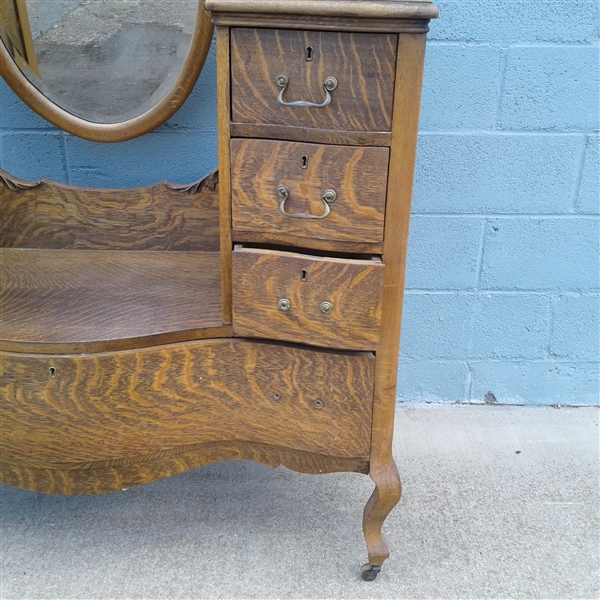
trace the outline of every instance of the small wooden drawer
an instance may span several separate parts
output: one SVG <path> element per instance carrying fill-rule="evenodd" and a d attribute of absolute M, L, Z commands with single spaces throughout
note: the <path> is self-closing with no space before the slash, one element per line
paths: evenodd
<path fill-rule="evenodd" d="M 234 123 L 267 124 L 330 130 L 365 131 L 390 131 L 398 37 L 394 34 L 345 33 L 314 31 L 232 28 L 231 33 L 232 119 Z M 290 104 L 299 102 L 312 103 L 310 107 Z"/>
<path fill-rule="evenodd" d="M 253 241 L 250 235 L 240 239 L 239 235 L 253 233 L 259 235 L 255 241 L 263 242 L 286 243 L 286 236 L 291 236 L 293 245 L 307 245 L 302 239 L 299 244 L 295 238 L 306 238 L 313 240 L 381 244 L 383 239 L 384 220 L 389 154 L 388 148 L 335 146 L 266 140 L 231 139 L 232 170 L 232 219 L 234 240 Z M 329 203 L 324 197 L 330 189 L 336 198 Z"/>
<path fill-rule="evenodd" d="M 233 319 L 234 335 L 241 337 L 255 337 L 289 341 L 325 347 L 360 350 L 376 350 L 379 342 L 384 272 L 384 266 L 379 259 L 367 260 L 352 260 L 318 257 L 278 251 L 236 247 L 233 253 Z"/>

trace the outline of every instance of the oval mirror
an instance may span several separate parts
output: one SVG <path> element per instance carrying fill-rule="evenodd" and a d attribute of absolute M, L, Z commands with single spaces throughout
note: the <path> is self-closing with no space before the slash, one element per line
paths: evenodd
<path fill-rule="evenodd" d="M 42 117 L 69 133 L 92 141 L 113 142 L 134 138 L 155 128 L 173 115 L 189 95 L 200 73 L 210 46 L 213 30 L 210 13 L 204 9 L 204 0 L 0 0 L 0 74 L 19 97 Z"/>

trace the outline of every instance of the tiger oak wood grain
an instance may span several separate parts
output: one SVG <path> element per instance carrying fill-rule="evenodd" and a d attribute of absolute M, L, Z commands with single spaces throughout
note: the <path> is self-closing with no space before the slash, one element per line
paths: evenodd
<path fill-rule="evenodd" d="M 131 338 L 124 338 L 109 340 L 60 343 L 4 340 L 0 340 L 0 351 L 31 354 L 84 353 L 90 353 L 127 350 L 205 339 L 232 338 L 233 334 L 233 327 L 221 325 L 217 327 L 207 327 L 199 329 L 189 329 L 161 334 L 150 335 Z"/>
<path fill-rule="evenodd" d="M 231 294 L 232 280 L 232 271 L 231 206 L 230 156 L 229 151 L 230 99 L 230 37 L 228 29 L 218 28 L 216 33 L 217 45 L 216 53 L 217 63 L 217 86 L 219 91 L 217 98 L 218 145 L 220 178 L 219 212 L 220 234 L 222 304 L 222 319 L 224 325 L 232 325 L 232 298 Z"/>
<path fill-rule="evenodd" d="M 389 233 L 385 237 L 383 258 L 386 264 L 380 349 L 377 355 L 375 393 L 371 450 L 370 476 L 377 486 L 364 510 L 363 529 L 368 548 L 370 564 L 381 565 L 390 554 L 381 534 L 381 529 L 384 521 L 401 496 L 401 483 L 392 454 L 392 447 L 399 351 L 407 249 L 418 127 L 425 49 L 425 35 L 406 34 L 400 36 L 394 112 L 395 116 L 392 135 L 391 166 L 388 187 L 388 205 L 386 215 L 386 229 Z"/>
<path fill-rule="evenodd" d="M 242 12 L 229 12 L 216 15 L 212 19 L 216 26 L 244 27 L 258 28 L 310 30 L 342 32 L 401 33 L 426 33 L 430 30 L 427 22 L 415 19 L 373 18 L 368 19 L 348 17 L 344 18 L 323 16 L 305 15 L 300 17 L 293 15 L 285 15 L 280 12 L 274 13 L 265 13 L 258 15 L 252 15 Z"/>
<path fill-rule="evenodd" d="M 20 488 L 47 494 L 89 495 L 113 492 L 148 483 L 214 462 L 225 460 L 249 460 L 263 463 L 273 468 L 283 465 L 290 469 L 305 473 L 351 472 L 368 474 L 368 460 L 358 458 L 340 458 L 256 443 L 236 442 L 213 442 L 181 447 L 171 451 L 163 451 L 118 461 L 102 461 L 63 469 L 36 467 L 0 462 L 0 482 Z"/>
<path fill-rule="evenodd" d="M 301 22 L 303 18 L 310 16 L 319 19 L 330 17 L 334 18 L 343 23 L 351 19 L 357 19 L 363 22 L 367 23 L 374 19 L 383 19 L 388 20 L 395 19 L 408 20 L 419 19 L 421 23 L 426 25 L 429 19 L 438 17 L 438 8 L 429 0 L 289 0 L 285 2 L 278 0 L 205 0 L 206 9 L 214 12 L 214 18 L 227 18 L 230 14 L 243 13 L 250 15 L 254 18 L 259 19 L 266 14 L 270 17 L 276 14 L 282 14 L 290 16 L 293 20 Z"/>
<path fill-rule="evenodd" d="M 373 243 L 331 240 L 323 240 L 292 235 L 275 231 L 258 232 L 254 231 L 249 232 L 236 230 L 232 234 L 233 242 L 245 242 L 253 244 L 281 246 L 283 247 L 287 246 L 296 248 L 320 250 L 324 252 L 333 252 L 346 254 L 350 255 L 355 254 L 381 254 L 382 250 L 382 242 Z"/>
<path fill-rule="evenodd" d="M 285 340 L 324 347 L 360 350 L 374 350 L 378 347 L 384 267 L 380 261 L 326 258 L 276 251 L 235 247 L 233 254 L 233 319 L 234 335 Z M 333 312 L 325 315 L 319 307 L 324 300 L 333 303 Z M 279 310 L 278 301 L 286 297 L 291 303 L 291 308 L 286 312 Z M 303 268 L 306 272 L 306 281 L 301 281 Z"/>
<path fill-rule="evenodd" d="M 370 564 L 378 568 L 390 554 L 380 532 L 386 518 L 401 496 L 401 482 L 391 453 L 403 287 L 427 20 L 438 15 L 434 5 L 424 0 L 206 0 L 217 24 L 218 133 L 221 180 L 218 214 L 218 244 L 201 247 L 207 266 L 194 273 L 182 264 L 195 254 L 193 244 L 215 239 L 212 233 L 189 231 L 173 217 L 183 198 L 148 204 L 151 215 L 140 230 L 125 208 L 132 230 L 125 236 L 116 213 L 115 237 L 91 230 L 86 236 L 101 250 L 80 250 L 79 231 L 97 218 L 81 209 L 64 230 L 40 211 L 42 225 L 28 214 L 39 205 L 19 206 L 8 229 L 8 245 L 24 245 L 18 225 L 25 222 L 26 237 L 69 250 L 44 250 L 48 255 L 9 275 L 23 286 L 22 298 L 12 299 L 12 310 L 45 308 L 46 299 L 62 296 L 68 315 L 83 332 L 92 323 L 105 336 L 113 312 L 118 315 L 120 293 L 133 308 L 113 339 L 66 343 L 4 342 L 4 349 L 40 348 L 55 354 L 0 353 L 0 479 L 12 485 L 49 493 L 89 494 L 117 490 L 144 483 L 217 460 L 243 458 L 313 473 L 341 470 L 368 472 L 376 487 L 363 512 L 363 528 Z M 286 210 L 319 214 L 321 186 L 333 173 L 361 200 L 346 214 L 338 198 L 332 205 L 333 215 L 317 224 L 299 220 L 292 226 L 261 215 L 271 201 L 278 217 L 274 187 L 287 181 L 275 181 L 275 169 L 295 186 Z M 324 101 L 323 79 L 331 74 L 340 80 L 328 108 L 280 107 L 275 77 L 283 73 L 291 79 L 283 100 Z M 328 161 L 310 157 L 315 171 L 296 178 L 293 165 L 296 150 L 311 148 L 323 143 L 340 154 Z M 193 298 L 199 303 L 202 327 L 214 316 L 219 326 L 164 333 L 158 325 L 192 315 Z M 80 273 L 73 277 L 69 258 L 54 266 L 48 256 L 75 251 L 101 257 L 104 250 L 182 250 L 178 252 L 105 252 L 118 258 L 74 261 Z M 385 152 L 385 169 L 378 160 L 360 168 L 360 179 L 350 175 L 352 157 L 374 151 Z M 232 149 L 248 147 L 271 136 L 262 160 L 235 157 L 231 168 Z M 232 241 L 310 248 L 306 253 L 239 247 L 232 253 Z M 174 336 L 239 336 L 148 348 L 142 344 L 171 342 Z M 211 293 L 191 294 L 189 284 L 215 278 Z M 216 227 L 214 204 L 196 222 Z M 245 183 L 232 210 L 232 178 Z M 350 253 L 383 253 L 383 258 L 352 260 Z M 144 329 L 142 337 L 118 338 L 133 328 Z M 86 197 L 74 202 L 95 207 L 100 196 Z M 322 314 L 319 304 L 326 299 L 334 305 L 331 314 Z M 178 264 L 157 258 L 166 254 L 186 257 Z M 283 313 L 276 304 L 284 297 L 291 301 L 291 309 Z M 326 251 L 346 253 L 342 259 L 315 256 Z M 238 209 L 248 211 L 240 228 L 234 224 Z M 305 61 L 307 45 L 314 49 L 313 61 Z M 279 166 L 284 146 L 294 149 Z M 314 348 L 269 341 L 277 338 Z M 103 289 L 91 285 L 96 272 Z M 61 264 L 67 265 L 65 277 L 58 277 Z M 377 350 L 373 352 L 345 352 L 340 349 Z M 144 210 L 130 197 L 136 213 Z M 52 328 L 51 317 L 39 330 Z M 136 263 L 137 253 L 149 257 Z M 71 341 L 83 337 L 70 331 Z M 156 283 L 156 303 L 150 300 Z M 137 343 L 137 350 L 121 349 Z M 266 340 L 239 339 L 242 335 Z"/>
<path fill-rule="evenodd" d="M 179 252 L 10 249 L 0 249 L 0 301 L 2 320 L 1 336 L 4 341 L 62 345 L 91 343 L 98 349 L 98 342 L 112 342 L 182 332 L 189 330 L 213 329 L 222 326 L 219 252 Z"/>
<path fill-rule="evenodd" d="M 307 127 L 297 127 L 281 125 L 260 124 L 230 123 L 230 137 L 256 138 L 285 140 L 327 144 L 369 146 L 380 146 L 389 147 L 391 139 L 391 132 L 364 132 L 333 130 L 315 129 Z"/>
<path fill-rule="evenodd" d="M 18 248 L 125 250 L 219 251 L 219 227 L 218 188 L 212 191 L 205 186 L 198 194 L 190 194 L 170 189 L 162 183 L 150 187 L 124 190 L 80 188 L 43 180 L 39 186 L 28 190 L 14 191 L 0 183 L 0 246 Z"/>
<path fill-rule="evenodd" d="M 197 342 L 132 351 L 90 355 L 52 356 L 3 353 L 0 361 L 1 391 L 0 416 L 0 452 L 4 463 L 43 468 L 66 468 L 99 461 L 132 459 L 155 452 L 169 451 L 205 442 L 241 442 L 258 443 L 341 458 L 367 458 L 369 449 L 374 357 L 371 353 L 337 353 L 241 340 L 208 340 Z"/>
<path fill-rule="evenodd" d="M 238 123 L 268 124 L 316 128 L 381 132 L 391 130 L 393 90 L 398 35 L 387 34 L 341 33 L 309 31 L 233 28 L 231 32 L 231 81 L 232 121 Z M 289 76 L 289 84 L 284 94 L 284 101 L 306 101 L 320 104 L 325 100 L 324 79 L 333 75 L 340 85 L 332 93 L 331 105 L 323 108 L 287 107 L 278 104 L 277 99 L 280 89 L 274 82 L 280 73 Z M 314 59 L 307 63 L 305 56 L 307 46 L 313 47 Z"/>
<path fill-rule="evenodd" d="M 276 241 L 280 241 L 282 235 L 289 234 L 297 237 L 323 241 L 330 240 L 376 243 L 383 241 L 383 232 L 389 153 L 388 148 L 339 146 L 265 140 L 232 139 L 231 144 L 231 192 L 233 237 L 239 231 L 260 233 L 265 237 L 271 231 L 276 232 Z M 285 211 L 292 214 L 304 213 L 318 216 L 323 214 L 325 209 L 322 197 L 326 189 L 336 190 L 337 198 L 330 205 L 331 213 L 324 219 L 302 219 L 285 216 L 278 210 L 281 199 L 275 191 L 282 183 L 290 189 L 290 195 L 285 204 Z"/>

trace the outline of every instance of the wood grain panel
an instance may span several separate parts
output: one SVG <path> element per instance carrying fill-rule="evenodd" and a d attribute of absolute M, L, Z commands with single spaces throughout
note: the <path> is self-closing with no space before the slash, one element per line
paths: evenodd
<path fill-rule="evenodd" d="M 383 132 L 390 132 L 397 46 L 397 34 L 336 33 L 330 32 L 235 28 L 231 32 L 232 119 L 235 123 L 260 123 L 313 128 Z M 324 108 L 286 107 L 278 104 L 277 99 L 280 89 L 274 82 L 280 73 L 288 76 L 289 84 L 284 94 L 284 101 L 306 101 L 320 104 L 325 100 L 324 81 L 328 76 L 334 76 L 339 82 L 338 88 L 333 91 L 331 104 Z M 312 61 L 305 61 L 307 45 L 313 48 L 314 57 Z"/>
<path fill-rule="evenodd" d="M 350 241 L 322 240 L 273 231 L 257 232 L 258 231 L 247 232 L 237 230 L 233 232 L 233 242 L 246 242 L 254 244 L 297 247 L 347 254 L 369 254 L 374 255 L 381 254 L 383 246 L 382 242 L 373 243 Z"/>
<path fill-rule="evenodd" d="M 218 139 L 219 167 L 222 179 L 220 191 L 220 239 L 221 263 L 222 313 L 223 324 L 232 325 L 232 309 L 231 286 L 232 271 L 231 256 L 232 249 L 231 230 L 231 187 L 229 141 L 230 107 L 230 52 L 229 29 L 219 27 L 216 32 L 217 72 L 217 86 L 219 91 L 217 99 Z"/>
<path fill-rule="evenodd" d="M 284 2 L 277 0 L 206 0 L 206 9 L 215 12 L 222 18 L 227 18 L 230 14 L 245 13 L 258 19 L 265 15 L 288 15 L 298 20 L 308 16 L 317 19 L 332 17 L 343 23 L 350 19 L 384 19 L 388 20 L 399 19 L 430 19 L 438 16 L 438 8 L 428 0 L 399 1 L 395 0 L 299 0 Z"/>
<path fill-rule="evenodd" d="M 201 186 L 200 192 L 192 194 L 171 189 L 162 183 L 151 187 L 119 190 L 107 189 L 88 189 L 45 181 L 33 189 L 14 191 L 0 183 L 0 243 L 1 247 L 63 249 L 215 251 L 219 251 L 219 226 L 218 189 Z"/>
<path fill-rule="evenodd" d="M 388 148 L 334 146 L 265 140 L 232 139 L 231 143 L 232 169 L 232 216 L 233 232 L 260 232 L 264 236 L 273 230 L 279 242 L 284 234 L 316 240 L 331 240 L 375 243 L 383 241 L 383 233 L 389 154 Z M 322 198 L 325 190 L 332 189 L 337 192 L 337 199 L 330 204 L 331 212 L 325 219 L 300 219 L 283 215 L 278 208 L 281 199 L 275 191 L 282 183 L 290 189 L 290 195 L 285 204 L 285 210 L 292 214 L 304 213 L 319 216 L 326 210 Z"/>
<path fill-rule="evenodd" d="M 369 353 L 334 353 L 241 340 L 207 340 L 157 348 L 82 356 L 42 356 L 3 353 L 1 357 L 0 451 L 4 463 L 41 468 L 90 468 L 100 461 L 140 462 L 143 456 L 158 452 L 175 453 L 190 449 L 192 445 L 213 442 L 240 442 L 257 443 L 341 458 L 368 458 L 375 356 Z"/>
<path fill-rule="evenodd" d="M 395 18 L 378 18 L 342 17 L 339 13 L 336 17 L 318 16 L 313 14 L 295 15 L 286 15 L 279 12 L 274 13 L 252 14 L 241 12 L 229 12 L 225 13 L 214 14 L 213 21 L 217 26 L 244 27 L 264 27 L 274 29 L 288 29 L 345 32 L 400 33 L 427 33 L 429 29 L 429 18 L 422 14 L 420 18 L 411 19 Z M 410 3 L 385 1 L 385 4 L 400 4 L 406 5 Z M 283 6 L 280 0 L 277 6 L 278 10 Z M 319 0 L 321 4 L 330 3 Z M 369 4 L 373 4 L 373 0 L 368 0 Z"/>
<path fill-rule="evenodd" d="M 384 479 L 394 479 L 394 470 L 389 467 L 393 463 L 392 452 L 393 426 L 396 402 L 396 390 L 407 252 L 418 133 L 419 113 L 425 55 L 425 35 L 407 34 L 400 37 L 394 125 L 386 218 L 386 233 L 383 258 L 386 265 L 383 305 L 383 313 L 380 352 L 377 357 L 376 376 L 375 406 L 372 447 L 375 456 L 372 472 L 382 471 Z"/>
<path fill-rule="evenodd" d="M 383 287 L 384 267 L 379 260 L 351 260 L 318 257 L 266 250 L 235 248 L 233 254 L 233 326 L 235 335 L 292 341 L 324 347 L 365 350 L 374 350 L 378 347 Z M 319 307 L 324 300 L 333 304 L 333 312 L 325 315 Z M 280 310 L 278 303 L 284 297 L 292 303 L 288 311 Z M 301 281 L 304 274 L 306 281 Z"/>
<path fill-rule="evenodd" d="M 305 127 L 296 127 L 280 125 L 231 123 L 230 128 L 231 137 L 258 138 L 297 141 L 324 144 L 370 146 L 380 146 L 389 147 L 392 135 L 388 132 L 364 132 L 316 129 Z"/>
<path fill-rule="evenodd" d="M 273 468 L 283 465 L 290 469 L 306 473 L 353 472 L 368 474 L 368 460 L 364 458 L 339 458 L 255 443 L 235 442 L 219 442 L 198 444 L 169 451 L 163 451 L 126 460 L 100 462 L 91 466 L 87 465 L 63 469 L 36 467 L 19 464 L 0 463 L 0 482 L 20 488 L 47 494 L 87 495 L 119 491 L 161 479 L 214 462 L 226 460 L 249 460 L 263 463 Z"/>
<path fill-rule="evenodd" d="M 0 264 L 0 296 L 2 316 L 2 339 L 9 342 L 24 342 L 52 344 L 79 344 L 109 342 L 184 331 L 218 327 L 222 325 L 221 310 L 219 253 L 181 252 L 153 252 L 70 250 L 2 249 Z"/>
<path fill-rule="evenodd" d="M 370 476 L 377 486 L 363 511 L 363 528 L 371 565 L 381 565 L 389 555 L 389 550 L 382 536 L 381 530 L 384 521 L 401 496 L 401 482 L 392 454 L 399 349 L 410 211 L 418 130 L 419 111 L 425 51 L 425 35 L 400 35 L 398 62 L 397 87 L 394 111 L 395 116 L 392 135 L 391 164 L 388 188 L 388 205 L 386 215 L 386 238 L 384 244 L 384 258 L 386 265 L 383 310 L 380 350 L 377 355 L 375 393 L 371 450 Z"/>

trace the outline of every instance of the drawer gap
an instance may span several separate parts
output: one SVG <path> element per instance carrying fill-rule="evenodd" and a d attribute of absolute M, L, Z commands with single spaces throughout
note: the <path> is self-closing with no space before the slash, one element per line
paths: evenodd
<path fill-rule="evenodd" d="M 280 252 L 301 254 L 311 256 L 359 260 L 372 260 L 378 262 L 382 262 L 382 255 L 378 254 L 372 254 L 340 252 L 329 251 L 313 249 L 303 247 L 268 244 L 262 244 L 245 242 L 242 244 L 235 244 L 233 249 L 257 249 L 272 250 Z"/>

